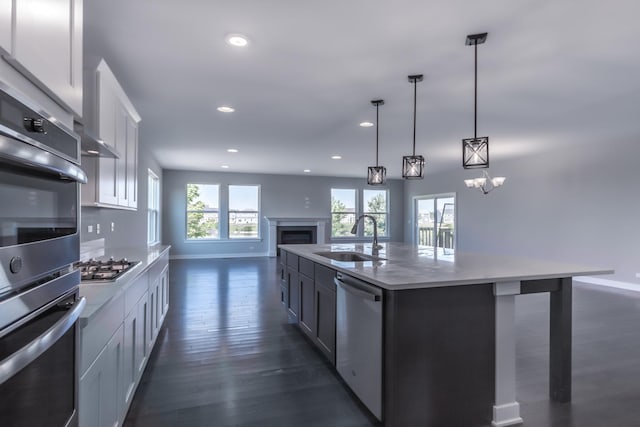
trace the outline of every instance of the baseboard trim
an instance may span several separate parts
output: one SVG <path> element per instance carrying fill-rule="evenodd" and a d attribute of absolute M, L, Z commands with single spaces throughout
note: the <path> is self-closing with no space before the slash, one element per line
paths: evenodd
<path fill-rule="evenodd" d="M 597 285 L 614 288 L 633 291 L 640 292 L 640 284 L 611 280 L 588 276 L 577 276 L 573 278 L 574 281 L 579 282 Z"/>
<path fill-rule="evenodd" d="M 268 257 L 268 252 L 262 252 L 260 253 L 226 253 L 204 254 L 178 255 L 171 255 L 170 258 L 171 260 L 192 259 L 208 259 L 231 258 L 249 258 Z"/>

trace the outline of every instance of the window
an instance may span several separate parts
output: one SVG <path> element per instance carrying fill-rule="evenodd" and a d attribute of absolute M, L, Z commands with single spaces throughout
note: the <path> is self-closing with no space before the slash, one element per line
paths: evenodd
<path fill-rule="evenodd" d="M 356 218 L 356 189 L 331 189 L 331 210 L 332 228 L 331 237 L 349 237 L 353 235 L 349 232 L 354 225 Z"/>
<path fill-rule="evenodd" d="M 187 239 L 191 240 L 212 239 L 219 239 L 219 185 L 201 184 L 187 184 Z"/>
<path fill-rule="evenodd" d="M 387 236 L 387 219 L 388 215 L 387 198 L 387 190 L 371 190 L 365 189 L 363 191 L 364 209 L 364 213 L 372 216 L 376 219 L 379 236 Z M 373 236 L 373 222 L 365 219 L 364 236 Z"/>
<path fill-rule="evenodd" d="M 148 245 L 153 245 L 159 243 L 159 222 L 160 200 L 160 195 L 159 178 L 152 170 L 148 169 Z"/>
<path fill-rule="evenodd" d="M 417 244 L 422 246 L 442 248 L 443 253 L 452 252 L 455 248 L 455 194 L 446 194 L 435 196 L 422 196 L 414 199 L 415 219 L 415 223 L 416 231 L 415 240 Z"/>
<path fill-rule="evenodd" d="M 376 219 L 378 231 L 378 235 L 383 237 L 388 236 L 388 190 L 377 190 L 363 189 L 361 192 L 362 207 L 358 206 L 358 190 L 354 189 L 331 189 L 331 211 L 332 227 L 331 236 L 339 238 L 342 237 L 354 237 L 351 231 L 357 217 L 361 214 L 371 215 Z M 359 226 L 358 236 L 373 236 L 373 222 L 365 218 L 364 223 L 364 233 Z"/>
<path fill-rule="evenodd" d="M 228 220 L 229 232 L 228 234 L 230 239 L 244 239 L 246 238 L 255 239 L 259 238 L 259 186 L 252 185 L 248 186 L 238 185 L 229 185 L 229 201 Z"/>

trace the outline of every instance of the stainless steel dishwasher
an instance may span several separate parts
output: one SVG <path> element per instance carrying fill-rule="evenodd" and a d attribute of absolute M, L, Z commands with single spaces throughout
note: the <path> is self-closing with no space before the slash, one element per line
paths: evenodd
<path fill-rule="evenodd" d="M 336 367 L 338 372 L 351 389 L 374 415 L 380 420 L 382 416 L 382 324 L 383 293 L 381 289 L 360 280 L 338 272 L 334 280 L 337 286 L 336 319 Z"/>

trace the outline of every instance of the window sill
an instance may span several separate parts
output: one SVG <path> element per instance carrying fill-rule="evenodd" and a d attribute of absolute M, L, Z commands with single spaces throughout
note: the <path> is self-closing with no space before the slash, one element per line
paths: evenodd
<path fill-rule="evenodd" d="M 330 237 L 329 241 L 332 242 L 367 242 L 371 242 L 373 238 L 373 236 L 369 236 L 365 237 Z M 379 242 L 389 242 L 392 240 L 388 237 L 383 237 L 379 236 L 378 239 Z"/>
<path fill-rule="evenodd" d="M 261 238 L 249 238 L 245 239 L 189 239 L 185 239 L 184 242 L 190 244 L 192 243 L 201 244 L 205 243 L 210 244 L 217 244 L 240 243 L 259 243 L 264 240 Z"/>

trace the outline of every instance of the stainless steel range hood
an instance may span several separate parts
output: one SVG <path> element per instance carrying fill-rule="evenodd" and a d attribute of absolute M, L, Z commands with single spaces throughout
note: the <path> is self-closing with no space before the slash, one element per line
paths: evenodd
<path fill-rule="evenodd" d="M 106 157 L 119 159 L 120 155 L 114 147 L 108 144 L 99 138 L 98 138 L 85 128 L 83 124 L 79 122 L 74 122 L 74 130 L 81 138 L 81 154 L 84 156 L 89 156 Z"/>

